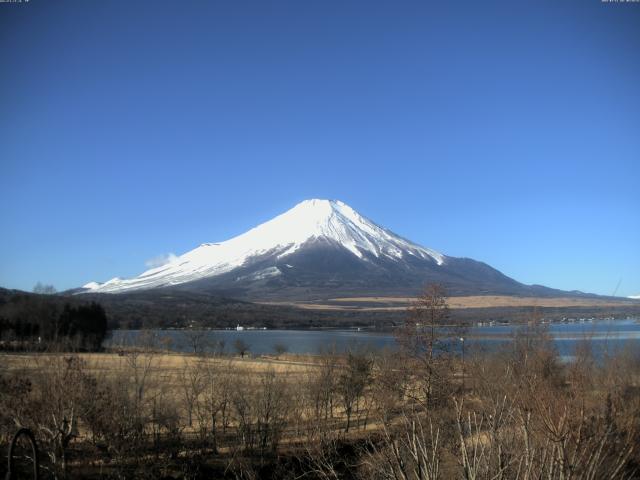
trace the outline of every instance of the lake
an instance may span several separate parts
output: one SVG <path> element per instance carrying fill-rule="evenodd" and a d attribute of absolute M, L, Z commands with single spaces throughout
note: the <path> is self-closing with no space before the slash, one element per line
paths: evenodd
<path fill-rule="evenodd" d="M 341 353 L 352 348 L 365 347 L 377 349 L 396 348 L 396 340 L 393 334 L 353 330 L 208 330 L 198 331 L 198 340 L 205 350 L 223 347 L 226 352 L 234 352 L 234 344 L 239 338 L 248 346 L 251 353 L 257 355 L 274 353 L 276 344 L 284 345 L 289 353 L 314 354 L 333 348 Z M 592 343 L 593 350 L 596 354 L 611 353 L 629 347 L 640 352 L 640 323 L 637 318 L 623 320 L 598 320 L 570 323 L 554 323 L 549 325 L 549 333 L 553 338 L 559 353 L 565 359 L 570 359 L 579 343 L 587 339 Z M 489 325 L 471 327 L 465 335 L 465 350 L 470 351 L 480 349 L 493 350 L 511 340 L 511 336 L 519 326 L 515 325 Z M 175 330 L 152 330 L 152 334 L 156 343 L 177 352 L 189 352 L 193 350 L 191 339 L 195 331 Z M 116 330 L 106 344 L 115 347 L 120 345 L 133 346 L 144 342 L 144 336 L 149 334 L 136 330 Z"/>

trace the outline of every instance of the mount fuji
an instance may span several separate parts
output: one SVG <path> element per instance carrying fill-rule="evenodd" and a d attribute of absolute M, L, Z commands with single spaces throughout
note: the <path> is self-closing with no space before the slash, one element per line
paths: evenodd
<path fill-rule="evenodd" d="M 219 243 L 205 243 L 181 256 L 172 256 L 167 264 L 150 269 L 131 279 L 114 278 L 104 283 L 90 282 L 80 289 L 78 293 L 122 293 L 163 288 L 211 293 L 253 300 L 307 300 L 349 295 L 415 295 L 426 282 L 442 283 L 450 295 L 502 295 L 551 296 L 568 293 L 539 286 L 527 286 L 512 279 L 486 264 L 471 259 L 451 257 L 409 241 L 378 225 L 341 201 L 312 199 L 301 202 L 288 211 L 232 239 Z"/>

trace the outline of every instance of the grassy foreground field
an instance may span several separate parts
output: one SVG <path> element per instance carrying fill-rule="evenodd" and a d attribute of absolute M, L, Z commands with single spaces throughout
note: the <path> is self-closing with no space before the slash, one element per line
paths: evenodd
<path fill-rule="evenodd" d="M 241 479 L 384 480 L 400 478 L 408 480 L 463 479 L 635 479 L 640 468 L 640 357 L 636 352 L 625 352 L 596 361 L 585 343 L 574 364 L 562 364 L 544 326 L 526 326 L 498 353 L 469 355 L 464 359 L 443 349 L 436 331 L 408 326 L 398 333 L 399 350 L 392 352 L 351 351 L 341 355 L 332 352 L 311 356 L 258 357 L 185 355 L 150 349 L 97 353 L 50 352 L 0 355 L 0 449 L 4 450 L 18 426 L 29 427 L 37 438 L 42 460 L 42 478 L 185 479 Z M 18 456 L 24 472 L 30 467 L 28 449 Z M 7 474 L 1 462 L 0 475 Z"/>
<path fill-rule="evenodd" d="M 153 373 L 165 380 L 175 380 L 182 370 L 193 362 L 202 362 L 208 365 L 227 368 L 241 371 L 247 375 L 259 374 L 269 370 L 281 374 L 304 374 L 318 367 L 313 356 L 289 355 L 283 355 L 277 358 L 267 357 L 246 358 L 234 357 L 201 357 L 182 353 L 154 352 L 152 353 L 140 353 L 138 360 L 143 363 L 147 363 L 151 361 Z M 55 360 L 62 358 L 69 357 L 70 353 L 0 353 L 0 361 L 5 372 L 40 372 L 54 368 L 56 364 Z M 115 375 L 128 369 L 130 363 L 129 356 L 114 352 L 104 353 L 80 353 L 74 354 L 84 362 L 86 370 L 92 374 L 103 373 Z"/>

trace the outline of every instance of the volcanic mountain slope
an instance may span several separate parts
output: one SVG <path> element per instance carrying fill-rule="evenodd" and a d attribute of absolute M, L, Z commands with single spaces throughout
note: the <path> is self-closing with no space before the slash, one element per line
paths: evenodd
<path fill-rule="evenodd" d="M 426 282 L 442 283 L 451 295 L 500 295 L 553 296 L 567 293 L 542 287 L 523 285 L 484 263 L 465 258 L 450 257 L 407 240 L 365 218 L 343 202 L 313 199 L 302 202 L 283 214 L 236 237 L 222 243 L 206 243 L 174 259 L 168 264 L 148 270 L 133 279 L 115 278 L 104 283 L 91 282 L 80 290 L 89 293 L 120 293 L 170 287 L 183 290 L 205 292 L 254 300 L 308 300 L 350 295 L 415 295 Z"/>

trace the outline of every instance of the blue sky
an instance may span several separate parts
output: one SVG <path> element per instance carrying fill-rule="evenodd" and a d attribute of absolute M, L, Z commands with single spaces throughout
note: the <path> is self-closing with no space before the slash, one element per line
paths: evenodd
<path fill-rule="evenodd" d="M 30 290 L 38 280 L 65 289 L 91 281 L 138 275 L 149 259 L 171 252 L 181 254 L 203 242 L 226 240 L 308 198 L 340 198 L 371 219 L 412 240 L 450 255 L 480 259 L 523 282 L 611 295 L 620 280 L 619 296 L 640 292 L 640 5 L 584 0 L 414 2 L 114 1 L 105 2 L 32 0 L 21 4 L 0 3 L 0 286 Z"/>

